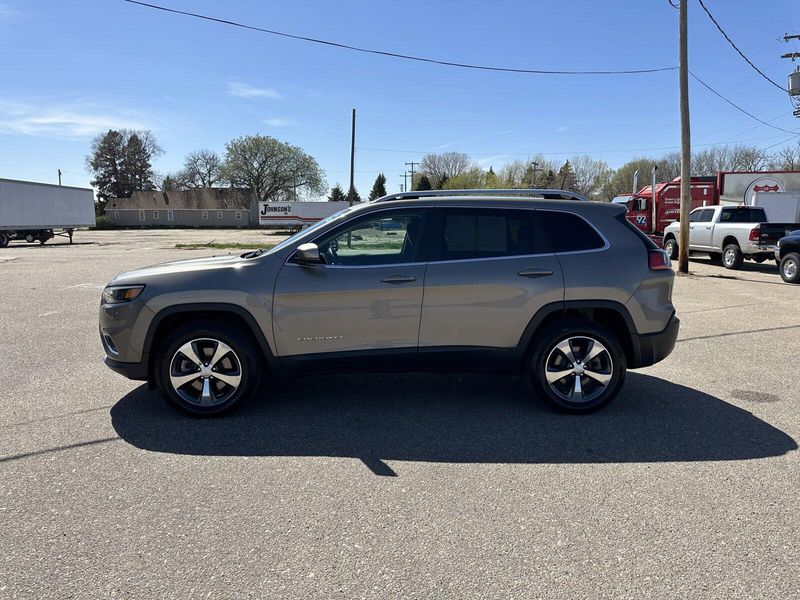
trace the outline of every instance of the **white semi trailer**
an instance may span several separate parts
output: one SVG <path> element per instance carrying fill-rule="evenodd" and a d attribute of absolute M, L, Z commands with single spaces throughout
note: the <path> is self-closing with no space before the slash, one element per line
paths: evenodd
<path fill-rule="evenodd" d="M 94 195 L 91 189 L 5 179 L 0 179 L 0 248 L 8 246 L 9 242 L 16 240 L 32 243 L 38 241 L 41 245 L 56 235 L 67 236 L 72 244 L 73 231 L 77 228 L 95 225 Z"/>

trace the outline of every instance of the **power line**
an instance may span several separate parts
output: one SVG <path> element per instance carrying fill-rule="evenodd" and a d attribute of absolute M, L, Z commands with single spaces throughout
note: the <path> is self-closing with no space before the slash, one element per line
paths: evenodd
<path fill-rule="evenodd" d="M 554 156 L 577 155 L 585 154 L 590 155 L 613 153 L 640 152 L 646 152 L 664 150 L 673 150 L 679 148 L 679 146 L 665 146 L 661 147 L 617 149 L 581 150 L 555 152 L 531 152 L 519 153 L 497 152 L 490 153 L 468 152 L 463 153 L 472 156 L 506 156 L 510 157 L 521 156 L 529 157 L 533 155 Z M 768 137 L 745 139 L 738 139 L 698 144 L 692 144 L 693 148 L 740 143 L 768 140 L 772 140 L 778 137 L 785 137 L 781 135 L 773 135 Z M 367 151 L 424 155 L 431 153 L 429 150 L 417 150 L 365 147 L 358 147 L 359 150 Z M 795 134 L 797 132 L 789 132 Z"/>
<path fill-rule="evenodd" d="M 744 60 L 757 72 L 765 79 L 774 86 L 781 90 L 782 92 L 786 93 L 787 91 L 784 87 L 778 84 L 763 72 L 749 59 L 744 54 L 736 45 L 722 28 L 708 9 L 702 0 L 698 0 L 700 5 L 713 23 L 729 43 Z"/>
<path fill-rule="evenodd" d="M 755 116 L 728 99 L 712 88 L 693 73 L 691 71 L 690 74 L 693 78 L 710 91 L 729 104 L 744 114 L 761 123 L 768 126 L 781 131 L 794 134 L 800 133 L 800 131 L 787 130 L 771 124 Z"/>
<path fill-rule="evenodd" d="M 342 43 L 268 29 L 239 22 L 171 8 L 138 0 L 122 0 L 125 2 L 169 13 L 176 14 L 282 37 L 335 47 L 353 51 L 445 66 L 468 69 L 526 74 L 563 75 L 615 75 L 652 73 L 677 70 L 676 66 L 670 67 L 624 70 L 556 70 L 528 69 L 482 65 L 448 61 L 360 47 Z"/>

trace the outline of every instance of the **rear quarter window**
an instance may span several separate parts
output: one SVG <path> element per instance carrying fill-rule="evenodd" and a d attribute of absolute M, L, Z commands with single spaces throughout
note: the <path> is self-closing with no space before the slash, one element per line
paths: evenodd
<path fill-rule="evenodd" d="M 549 236 L 552 246 L 556 252 L 573 252 L 599 249 L 605 247 L 605 241 L 589 223 L 581 217 L 573 213 L 555 210 L 538 210 L 537 214 L 543 231 Z"/>
<path fill-rule="evenodd" d="M 627 220 L 623 213 L 615 218 L 622 224 L 630 231 L 634 233 L 642 242 L 646 248 L 651 249 L 658 249 L 658 246 L 644 233 L 634 225 Z"/>

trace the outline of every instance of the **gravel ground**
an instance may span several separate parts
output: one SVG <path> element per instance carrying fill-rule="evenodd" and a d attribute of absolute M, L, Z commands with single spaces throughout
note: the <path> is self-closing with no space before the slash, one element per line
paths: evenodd
<path fill-rule="evenodd" d="M 788 598 L 800 596 L 800 472 L 796 440 L 800 437 L 800 383 L 794 366 L 800 353 L 799 286 L 783 285 L 773 264 L 749 264 L 733 273 L 702 259 L 691 262 L 692 275 L 677 279 L 674 299 L 683 324 L 675 353 L 657 366 L 632 372 L 620 397 L 603 412 L 580 418 L 558 415 L 528 400 L 522 379 L 484 374 L 324 376 L 273 381 L 266 396 L 224 419 L 192 420 L 177 414 L 144 386 L 121 378 L 103 366 L 96 325 L 100 289 L 116 273 L 152 263 L 227 252 L 218 250 L 176 250 L 175 243 L 234 241 L 242 243 L 278 241 L 258 231 L 153 231 L 77 232 L 74 244 L 17 245 L 0 250 L 0 535 L 0 597 L 45 598 L 143 597 L 176 598 L 340 597 L 345 598 Z"/>

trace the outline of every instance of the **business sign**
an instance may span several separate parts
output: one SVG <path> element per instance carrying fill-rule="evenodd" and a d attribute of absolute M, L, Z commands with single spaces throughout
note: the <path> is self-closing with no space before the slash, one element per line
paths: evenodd
<path fill-rule="evenodd" d="M 259 225 L 264 226 L 308 226 L 348 207 L 349 202 L 331 202 L 327 201 L 317 202 L 273 202 L 261 201 L 259 205 Z"/>

